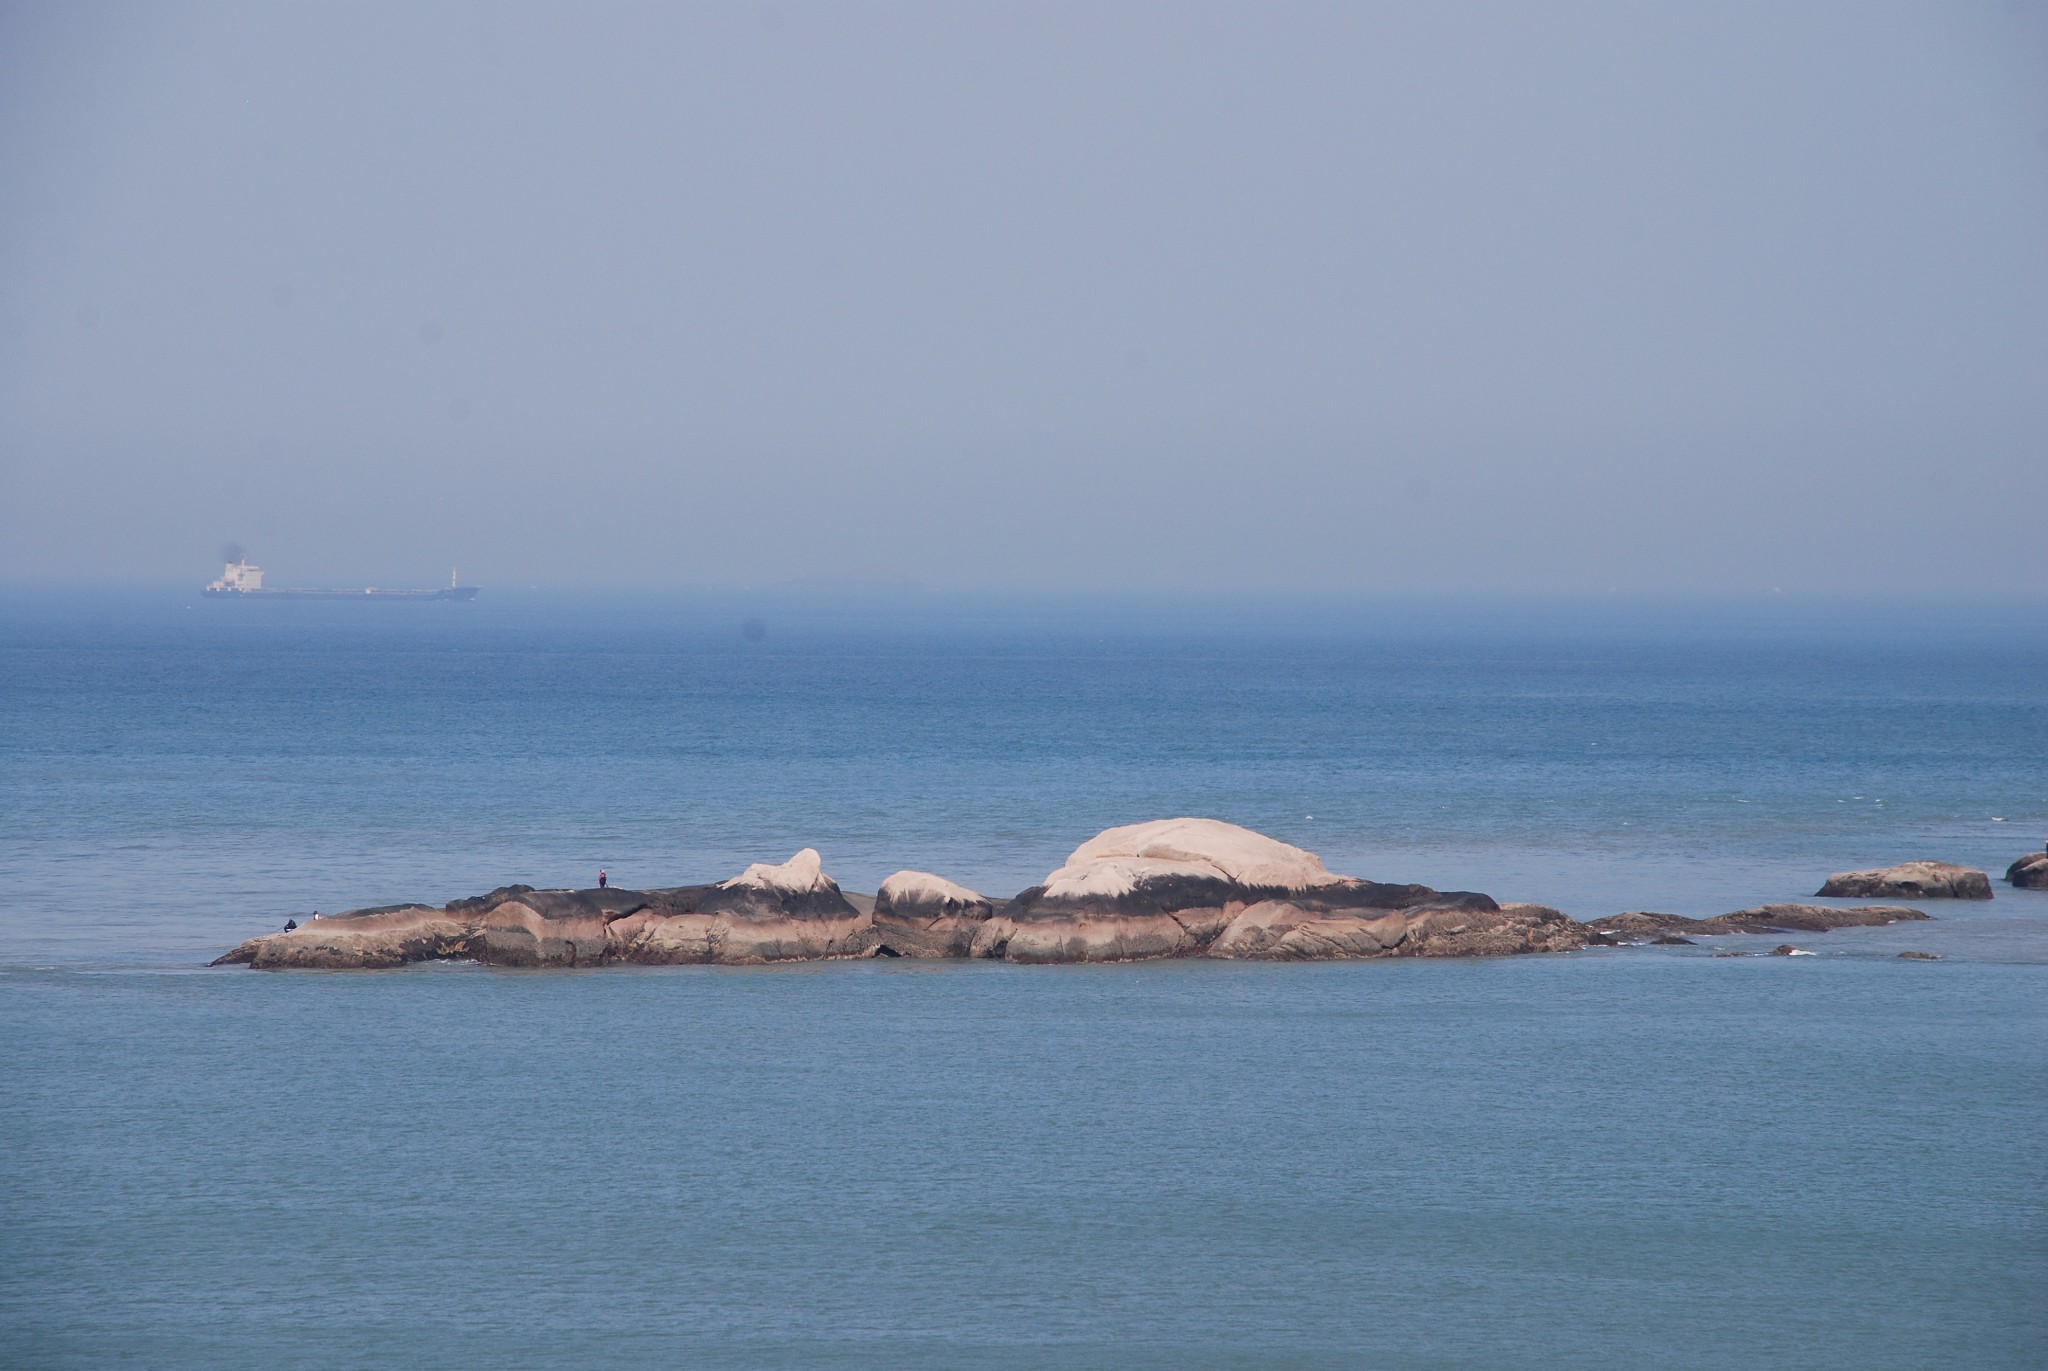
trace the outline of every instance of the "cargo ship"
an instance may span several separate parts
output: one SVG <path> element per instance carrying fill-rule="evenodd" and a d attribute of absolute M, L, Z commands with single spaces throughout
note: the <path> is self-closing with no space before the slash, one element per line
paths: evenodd
<path fill-rule="evenodd" d="M 435 589 L 339 588 L 289 588 L 264 586 L 262 569 L 242 558 L 227 562 L 222 577 L 207 585 L 201 593 L 208 598 L 294 599 L 392 599 L 466 601 L 476 599 L 479 587 L 461 587 L 456 570 L 452 570 L 449 587 Z"/>

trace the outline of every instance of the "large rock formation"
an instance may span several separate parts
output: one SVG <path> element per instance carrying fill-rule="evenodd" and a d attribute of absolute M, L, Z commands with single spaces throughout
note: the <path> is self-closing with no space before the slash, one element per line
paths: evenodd
<path fill-rule="evenodd" d="M 750 963 L 873 955 L 1003 958 L 1014 962 L 1110 961 L 1172 956 L 1289 960 L 1383 956 L 1453 956 L 1572 950 L 1590 941 L 1586 929 L 1547 906 L 1498 904 L 1486 895 L 1366 881 L 1329 873 L 1312 853 L 1214 819 L 1174 819 L 1107 830 L 1075 850 L 1062 868 L 1010 901 L 998 902 L 929 872 L 901 871 L 885 880 L 872 902 L 843 893 L 808 848 L 780 866 L 758 864 L 720 884 L 644 890 L 539 890 L 519 884 L 436 908 L 413 904 L 356 911 L 247 941 L 214 963 L 262 967 L 385 967 L 438 958 L 467 958 L 506 966 L 580 966 L 607 963 Z"/>
<path fill-rule="evenodd" d="M 1988 876 L 1982 871 L 1934 861 L 1912 861 L 1886 868 L 1832 874 L 1816 895 L 1823 897 L 1935 899 L 1989 899 L 1994 897 Z"/>
<path fill-rule="evenodd" d="M 263 967 L 383 967 L 458 957 L 517 967 L 571 967 L 607 963 L 755 963 L 848 957 L 988 957 L 1033 963 L 1187 957 L 1304 961 L 1342 957 L 1484 957 L 1733 932 L 1812 932 L 1928 918 L 1921 910 L 1883 904 L 1846 908 L 1816 904 L 1768 904 L 1706 919 L 1632 911 L 1582 925 L 1541 904 L 1498 904 L 1480 895 L 1331 874 L 1311 852 L 1218 820 L 1184 818 L 1109 829 L 1077 847 L 1065 865 L 1013 900 L 998 902 L 928 871 L 896 871 L 873 897 L 846 896 L 809 847 L 779 866 L 759 862 L 725 882 L 654 889 L 546 889 L 514 884 L 439 908 L 405 903 L 341 914 L 246 942 L 212 964 Z M 1881 873 L 1854 873 L 1828 882 L 1932 871 L 1951 885 L 1962 868 L 1913 862 Z M 2014 864 L 2008 879 L 2048 870 L 2048 852 Z"/>
<path fill-rule="evenodd" d="M 932 873 L 902 870 L 885 880 L 873 900 L 845 895 L 808 848 L 781 865 L 757 864 L 719 884 L 644 890 L 541 890 L 518 884 L 436 908 L 413 904 L 358 910 L 245 942 L 215 963 L 259 967 L 377 968 L 435 959 L 468 958 L 504 966 L 581 966 L 611 963 L 758 963 L 875 955 L 996 958 L 1023 963 L 1096 962 L 1191 956 L 1268 960 L 1495 955 L 1568 950 L 1640 939 L 1829 929 L 1927 919 L 1923 911 L 1899 906 L 1764 905 L 1703 920 L 1637 911 L 1582 925 L 1543 905 L 1497 903 L 1487 895 L 1375 882 L 1330 873 L 1313 853 L 1215 819 L 1181 818 L 1109 829 L 1077 848 L 1045 881 L 1002 903 Z M 1926 863 L 1831 880 L 1936 873 L 1984 874 Z"/>
<path fill-rule="evenodd" d="M 972 936 L 971 955 L 1034 963 L 1112 961 L 1181 956 L 1298 960 L 1398 955 L 1482 955 L 1571 949 L 1587 945 L 1583 931 L 1565 916 L 1539 906 L 1501 906 L 1485 895 L 1367 881 L 1331 874 L 1312 853 L 1237 826 L 1213 820 L 1182 818 L 1109 829 L 1075 850 L 1063 866 L 979 923 Z"/>
<path fill-rule="evenodd" d="M 2007 869 L 2006 878 L 2009 883 L 2017 888 L 2036 889 L 2048 889 L 2048 849 L 2030 853 L 2013 862 Z"/>
<path fill-rule="evenodd" d="M 818 853 L 807 848 L 782 865 L 755 864 L 733 879 L 714 885 L 648 890 L 540 890 L 517 884 L 437 909 L 414 905 L 362 910 L 308 922 L 293 930 L 248 940 L 214 963 L 270 967 L 368 968 L 447 958 L 467 958 L 506 966 L 578 966 L 613 962 L 742 964 L 867 955 L 876 947 L 873 921 L 849 902 L 821 868 Z"/>
<path fill-rule="evenodd" d="M 1877 926 L 1909 921 L 1925 921 L 1932 917 L 1921 911 L 1901 906 L 1875 905 L 1845 908 L 1815 905 L 1782 903 L 1762 905 L 1701 920 L 1676 915 L 1637 911 L 1596 919 L 1583 926 L 1600 941 L 1640 940 L 1675 935 L 1709 936 L 1785 932 L 1824 932 L 1835 928 Z"/>

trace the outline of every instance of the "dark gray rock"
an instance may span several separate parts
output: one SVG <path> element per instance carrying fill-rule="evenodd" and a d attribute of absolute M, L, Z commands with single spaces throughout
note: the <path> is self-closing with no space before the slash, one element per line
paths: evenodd
<path fill-rule="evenodd" d="M 1694 931 L 1706 935 L 1795 931 L 1824 932 L 1837 928 L 1880 926 L 1909 921 L 1927 921 L 1932 917 L 1919 910 L 1901 906 L 1875 905 L 1844 908 L 1802 904 L 1781 903 L 1758 906 L 1700 921 Z"/>
<path fill-rule="evenodd" d="M 2013 862 L 2006 871 L 2005 879 L 2016 888 L 2035 889 L 2048 889 L 2048 850 L 2030 853 Z"/>

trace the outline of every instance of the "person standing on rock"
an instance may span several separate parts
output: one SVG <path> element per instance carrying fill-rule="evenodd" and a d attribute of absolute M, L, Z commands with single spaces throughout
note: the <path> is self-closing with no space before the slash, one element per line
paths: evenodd
<path fill-rule="evenodd" d="M 600 869 L 597 879 L 598 888 L 603 889 L 607 888 L 608 882 L 608 877 L 607 873 L 604 869 Z"/>

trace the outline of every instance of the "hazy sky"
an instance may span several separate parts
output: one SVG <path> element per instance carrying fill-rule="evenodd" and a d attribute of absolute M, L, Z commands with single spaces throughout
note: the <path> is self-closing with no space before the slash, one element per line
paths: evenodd
<path fill-rule="evenodd" d="M 48 4 L 0 3 L 0 577 L 205 580 L 224 541 L 244 542 L 276 583 L 469 581 L 664 585 L 881 575 L 940 585 L 1492 590 L 2048 592 L 2048 18 L 2041 4 L 948 4 Z"/>

